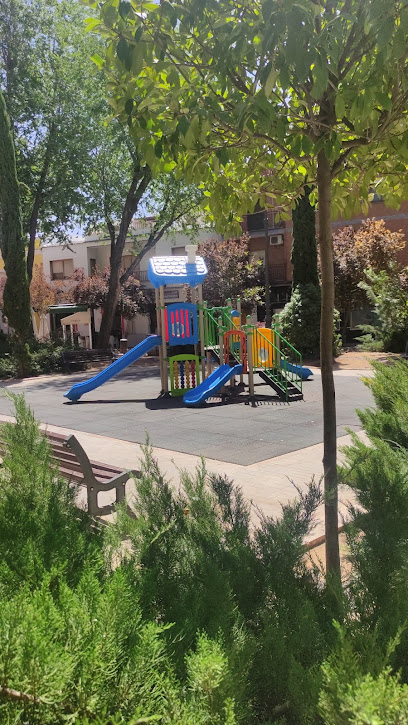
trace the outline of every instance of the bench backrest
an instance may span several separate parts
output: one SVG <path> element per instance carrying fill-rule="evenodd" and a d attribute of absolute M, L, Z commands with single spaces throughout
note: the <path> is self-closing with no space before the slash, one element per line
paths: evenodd
<path fill-rule="evenodd" d="M 63 360 L 67 362 L 72 361 L 87 360 L 91 361 L 104 360 L 112 360 L 114 356 L 111 349 L 103 350 L 94 350 L 84 348 L 80 350 L 67 350 L 62 352 L 62 356 Z"/>
<path fill-rule="evenodd" d="M 86 485 L 87 492 L 88 513 L 92 516 L 101 516 L 111 514 L 114 509 L 114 503 L 99 507 L 98 494 L 104 491 L 115 490 L 117 504 L 125 499 L 125 486 L 128 479 L 134 477 L 140 477 L 140 471 L 127 472 L 117 467 L 90 460 L 75 436 L 67 436 L 53 432 L 47 431 L 43 433 L 47 438 L 51 447 L 53 461 L 58 468 L 60 475 L 73 483 Z M 4 445 L 1 439 L 1 426 L 0 428 L 0 454 L 4 449 Z"/>

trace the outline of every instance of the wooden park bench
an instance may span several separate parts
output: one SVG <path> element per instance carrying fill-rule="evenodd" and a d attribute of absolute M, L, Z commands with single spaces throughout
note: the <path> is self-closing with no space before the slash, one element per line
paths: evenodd
<path fill-rule="evenodd" d="M 112 513 L 115 505 L 121 503 L 125 498 L 127 480 L 140 477 L 140 471 L 127 471 L 113 466 L 90 460 L 82 446 L 74 435 L 70 435 L 66 439 L 63 435 L 47 431 L 46 435 L 52 449 L 52 456 L 58 467 L 60 474 L 67 479 L 78 484 L 86 486 L 87 492 L 87 501 L 88 513 L 94 517 L 104 516 Z M 99 507 L 98 498 L 98 493 L 116 490 L 115 503 Z"/>
<path fill-rule="evenodd" d="M 90 460 L 82 446 L 74 435 L 65 436 L 54 432 L 47 431 L 43 432 L 51 447 L 53 461 L 57 465 L 60 475 L 69 481 L 87 487 L 87 511 L 93 517 L 99 517 L 108 515 L 113 513 L 114 507 L 125 499 L 126 489 L 126 484 L 129 479 L 140 477 L 140 472 L 135 470 L 128 471 L 106 464 Z M 98 494 L 106 492 L 115 490 L 116 494 L 114 503 L 102 506 L 98 502 Z M 0 439 L 0 454 L 5 447 Z"/>
<path fill-rule="evenodd" d="M 72 367 L 81 368 L 88 365 L 98 363 L 110 364 L 115 359 L 113 351 L 110 349 L 102 349 L 104 350 L 81 348 L 83 349 L 71 350 L 64 350 L 61 355 L 62 370 L 69 373 Z"/>

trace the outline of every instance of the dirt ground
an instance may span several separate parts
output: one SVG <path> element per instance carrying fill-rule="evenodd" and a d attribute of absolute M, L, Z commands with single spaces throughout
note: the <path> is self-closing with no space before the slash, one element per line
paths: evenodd
<path fill-rule="evenodd" d="M 369 370 L 371 366 L 371 362 L 374 360 L 385 362 L 390 359 L 400 358 L 400 354 L 391 353 L 369 352 L 359 352 L 355 350 L 342 352 L 338 357 L 335 358 L 334 365 L 334 370 Z M 306 366 L 309 365 L 317 367 L 320 367 L 320 361 L 305 361 L 302 363 Z"/>

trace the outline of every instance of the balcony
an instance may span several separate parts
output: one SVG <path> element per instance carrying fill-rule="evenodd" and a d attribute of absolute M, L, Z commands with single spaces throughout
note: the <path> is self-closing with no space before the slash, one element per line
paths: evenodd
<path fill-rule="evenodd" d="M 147 270 L 145 271 L 138 270 L 138 271 L 133 272 L 132 276 L 136 279 L 142 283 L 144 283 L 148 282 L 148 274 Z"/>
<path fill-rule="evenodd" d="M 286 264 L 281 264 L 277 265 L 270 265 L 269 270 L 270 284 L 278 284 L 288 282 L 287 275 Z"/>
<path fill-rule="evenodd" d="M 248 233 L 255 232 L 264 231 L 265 227 L 265 211 L 261 211 L 246 215 L 246 223 Z M 277 214 L 274 210 L 270 209 L 267 211 L 268 225 L 268 230 L 275 229 L 279 229 L 284 228 L 285 224 L 282 220 L 277 221 Z"/>

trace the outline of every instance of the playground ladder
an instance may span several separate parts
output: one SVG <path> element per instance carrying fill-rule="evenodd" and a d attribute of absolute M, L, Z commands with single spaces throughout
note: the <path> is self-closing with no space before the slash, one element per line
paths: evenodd
<path fill-rule="evenodd" d="M 262 328 L 253 328 L 253 348 L 257 349 L 262 346 L 267 352 L 265 364 L 258 359 L 254 367 L 254 371 L 258 373 L 262 379 L 274 389 L 281 398 L 287 402 L 296 400 L 303 399 L 302 386 L 302 377 L 299 373 L 296 368 L 302 366 L 302 355 L 288 341 L 274 329 L 274 338 L 278 345 L 276 345 L 262 332 Z M 273 361 L 271 366 L 269 360 Z"/>

